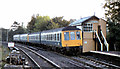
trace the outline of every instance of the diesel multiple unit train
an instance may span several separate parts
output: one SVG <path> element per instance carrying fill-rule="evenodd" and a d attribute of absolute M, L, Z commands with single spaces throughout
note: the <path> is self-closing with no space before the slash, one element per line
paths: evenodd
<path fill-rule="evenodd" d="M 33 44 L 38 44 L 42 46 L 46 46 L 46 47 L 54 49 L 61 52 L 65 51 L 63 52 L 69 52 L 67 51 L 72 52 L 77 52 L 81 53 L 82 51 L 82 31 L 79 29 L 73 26 L 69 26 L 67 27 L 59 28 L 55 29 L 47 30 L 40 32 L 31 33 L 27 34 L 18 34 L 13 36 L 13 40 L 16 42 L 28 43 Z"/>

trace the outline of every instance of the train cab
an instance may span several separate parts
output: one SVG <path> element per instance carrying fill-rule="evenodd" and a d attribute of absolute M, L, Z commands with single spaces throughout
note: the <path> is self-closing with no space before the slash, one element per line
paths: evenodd
<path fill-rule="evenodd" d="M 67 31 L 63 31 L 62 34 L 62 47 L 71 47 L 82 46 L 82 31 L 80 30 L 71 30 Z"/>
<path fill-rule="evenodd" d="M 78 53 L 82 53 L 83 46 L 82 41 L 82 31 L 78 28 L 77 28 L 74 26 L 69 26 L 64 28 L 63 27 L 61 34 L 61 43 L 63 48 L 67 53 L 67 51 L 71 53 L 71 52 L 74 53 L 72 52 Z"/>

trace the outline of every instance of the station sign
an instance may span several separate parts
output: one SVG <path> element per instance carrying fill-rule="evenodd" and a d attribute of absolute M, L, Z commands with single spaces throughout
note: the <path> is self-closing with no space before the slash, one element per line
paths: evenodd
<path fill-rule="evenodd" d="M 8 42 L 8 47 L 14 47 L 14 42 Z"/>

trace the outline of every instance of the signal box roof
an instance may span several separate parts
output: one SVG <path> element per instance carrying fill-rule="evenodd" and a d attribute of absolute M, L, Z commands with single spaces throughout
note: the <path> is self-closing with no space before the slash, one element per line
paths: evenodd
<path fill-rule="evenodd" d="M 87 16 L 89 17 L 85 17 L 78 20 L 74 22 L 73 22 L 70 24 L 68 25 L 71 26 L 82 25 L 82 23 L 92 18 L 95 18 L 100 19 L 98 17 L 94 16 Z"/>

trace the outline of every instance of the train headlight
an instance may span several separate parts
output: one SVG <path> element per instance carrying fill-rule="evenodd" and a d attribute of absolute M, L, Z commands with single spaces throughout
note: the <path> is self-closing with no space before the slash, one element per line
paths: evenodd
<path fill-rule="evenodd" d="M 27 66 L 28 62 L 28 61 L 26 61 L 25 63 Z"/>
<path fill-rule="evenodd" d="M 57 44 L 60 45 L 60 43 Z"/>

